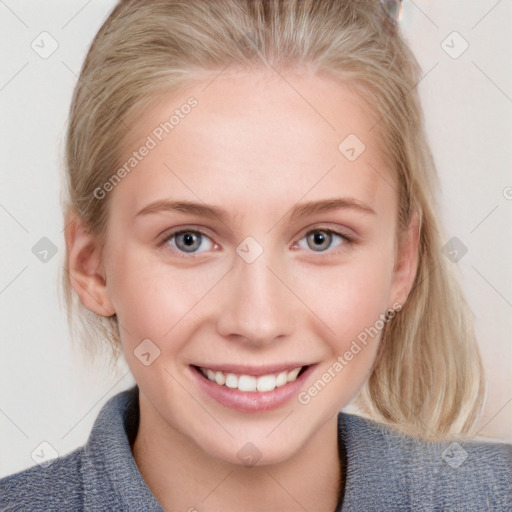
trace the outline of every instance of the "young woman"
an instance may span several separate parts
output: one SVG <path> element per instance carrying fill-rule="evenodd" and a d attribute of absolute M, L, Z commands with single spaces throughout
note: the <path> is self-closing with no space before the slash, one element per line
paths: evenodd
<path fill-rule="evenodd" d="M 88 351 L 94 342 L 110 344 L 115 356 L 124 355 L 138 385 L 112 398 L 100 412 L 87 445 L 45 467 L 33 468 L 0 480 L 1 510 L 337 511 L 364 510 L 512 510 L 512 446 L 471 441 L 484 397 L 482 368 L 467 308 L 441 249 L 443 238 L 434 200 L 435 171 L 426 141 L 416 89 L 420 74 L 415 60 L 393 24 L 393 10 L 400 2 L 303 0 L 121 1 L 95 37 L 82 70 L 72 105 L 68 131 L 65 212 L 67 263 L 63 276 L 70 320 L 80 317 Z M 338 412 L 353 400 L 363 416 Z"/>

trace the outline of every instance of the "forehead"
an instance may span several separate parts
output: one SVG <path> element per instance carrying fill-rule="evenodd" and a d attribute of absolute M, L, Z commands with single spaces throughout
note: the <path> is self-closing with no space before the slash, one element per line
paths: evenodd
<path fill-rule="evenodd" d="M 234 193 L 239 196 L 240 204 L 249 207 L 247 201 L 250 196 L 255 207 L 261 208 L 263 202 L 296 201 L 306 194 L 309 200 L 330 195 L 350 193 L 365 201 L 378 201 L 379 189 L 392 188 L 377 130 L 373 130 L 376 120 L 362 98 L 348 86 L 331 78 L 304 73 L 282 73 L 273 70 L 252 73 L 229 72 L 203 77 L 182 92 L 162 96 L 136 120 L 130 133 L 130 144 L 124 148 L 121 160 L 126 161 L 136 149 L 151 139 L 155 145 L 137 165 L 122 185 L 123 193 L 131 196 L 130 204 L 139 209 L 148 201 L 178 193 L 217 203 L 233 200 Z M 195 106 L 183 108 L 194 98 Z M 389 189 L 382 200 L 389 200 Z"/>

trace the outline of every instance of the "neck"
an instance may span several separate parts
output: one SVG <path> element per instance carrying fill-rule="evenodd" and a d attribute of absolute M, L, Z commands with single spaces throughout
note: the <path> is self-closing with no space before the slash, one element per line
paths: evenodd
<path fill-rule="evenodd" d="M 289 459 L 277 464 L 250 467 L 232 464 L 212 457 L 182 433 L 168 427 L 163 420 L 145 401 L 140 401 L 140 419 L 139 428 L 133 446 L 133 455 L 142 476 L 150 489 L 165 510 L 176 510 L 220 512 L 270 510 L 334 512 L 344 486 L 338 452 L 337 429 L 337 415 L 333 416 L 300 451 Z"/>

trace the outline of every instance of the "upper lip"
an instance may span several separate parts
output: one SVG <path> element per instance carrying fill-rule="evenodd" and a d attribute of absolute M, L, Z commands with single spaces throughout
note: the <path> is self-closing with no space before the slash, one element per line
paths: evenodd
<path fill-rule="evenodd" d="M 310 364 L 298 363 L 287 363 L 283 364 L 279 364 L 256 366 L 243 365 L 225 364 L 204 364 L 192 365 L 202 368 L 209 369 L 213 371 L 220 371 L 224 373 L 230 373 L 242 375 L 258 376 L 279 373 L 283 371 L 290 371 L 296 368 L 310 366 Z"/>

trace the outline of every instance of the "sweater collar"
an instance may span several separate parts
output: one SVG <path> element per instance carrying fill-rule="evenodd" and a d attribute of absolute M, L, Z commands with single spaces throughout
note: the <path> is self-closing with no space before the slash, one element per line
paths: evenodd
<path fill-rule="evenodd" d="M 111 495 L 115 497 L 118 504 L 115 508 L 133 512 L 142 510 L 153 512 L 163 512 L 163 509 L 154 496 L 142 477 L 131 452 L 130 443 L 134 441 L 139 422 L 138 386 L 135 386 L 112 397 L 102 408 L 95 422 L 88 441 L 85 447 L 85 455 L 82 469 L 84 485 L 84 510 L 99 510 L 107 508 L 104 502 L 105 496 Z"/>
<path fill-rule="evenodd" d="M 144 510 L 154 512 L 161 512 L 163 509 L 143 479 L 131 452 L 131 444 L 135 439 L 139 423 L 138 385 L 136 385 L 111 398 L 102 408 L 95 422 L 88 441 L 85 446 L 82 470 L 84 485 L 84 508 L 94 510 L 105 506 L 105 496 L 115 496 L 116 502 L 122 504 L 121 509 L 128 511 Z M 376 469 L 375 460 L 384 461 L 389 448 L 386 441 L 386 429 L 378 429 L 378 424 L 356 415 L 340 412 L 338 416 L 338 445 L 340 452 L 340 459 L 344 449 L 345 463 L 345 486 L 342 504 L 338 504 L 335 512 L 345 512 L 372 508 L 371 496 L 382 496 L 384 475 Z M 391 471 L 385 475 L 386 487 L 393 493 L 398 491 L 399 481 L 393 482 L 395 474 Z"/>

